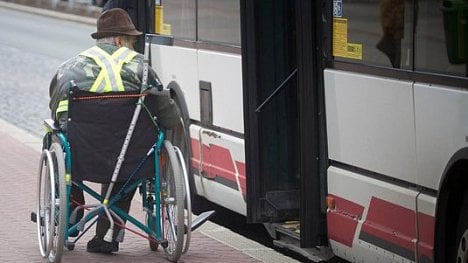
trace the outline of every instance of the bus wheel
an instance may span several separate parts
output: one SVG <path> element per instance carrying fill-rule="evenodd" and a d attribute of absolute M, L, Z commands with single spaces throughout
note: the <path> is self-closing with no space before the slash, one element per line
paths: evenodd
<path fill-rule="evenodd" d="M 200 214 L 204 209 L 203 201 L 201 197 L 196 194 L 195 185 L 193 178 L 193 173 L 191 159 L 191 155 L 192 151 L 191 146 L 190 129 L 189 131 L 190 120 L 188 110 L 184 98 L 176 92 L 171 92 L 172 97 L 178 107 L 182 117 L 181 123 L 176 127 L 171 130 L 167 132 L 167 139 L 172 142 L 173 145 L 179 147 L 179 148 L 183 154 L 186 164 L 187 171 L 189 175 L 189 185 L 190 189 L 191 199 L 192 212 L 195 214 Z M 181 89 L 177 87 L 176 89 Z"/>
<path fill-rule="evenodd" d="M 456 238 L 456 245 L 457 243 L 456 250 L 456 258 L 455 263 L 464 263 L 468 262 L 468 192 L 466 192 L 463 203 L 461 207 L 461 214 L 458 223 Z"/>

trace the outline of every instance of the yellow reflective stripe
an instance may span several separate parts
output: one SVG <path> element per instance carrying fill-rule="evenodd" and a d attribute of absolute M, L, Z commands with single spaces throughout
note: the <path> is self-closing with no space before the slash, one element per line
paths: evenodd
<path fill-rule="evenodd" d="M 107 71 L 106 69 L 101 69 L 101 71 L 93 84 L 90 90 L 92 92 L 99 92 L 99 93 L 111 91 L 112 90 L 110 86 L 105 84 L 108 83 L 109 83 Z"/>
<path fill-rule="evenodd" d="M 114 52 L 111 56 L 113 59 L 118 60 L 120 55 L 128 50 L 128 48 L 122 47 L 120 48 Z"/>
<path fill-rule="evenodd" d="M 58 115 L 59 113 L 68 111 L 68 100 L 63 100 L 61 101 L 60 101 L 56 110 L 56 118 L 58 118 Z"/>
<path fill-rule="evenodd" d="M 97 78 L 92 87 L 91 91 L 103 93 L 102 92 L 118 91 L 118 80 L 115 78 L 120 78 L 120 74 L 115 72 L 115 63 L 112 58 L 108 53 L 96 46 L 89 50 L 95 61 L 101 68 L 101 70 Z M 102 73 L 103 75 L 100 79 L 99 77 Z"/>
<path fill-rule="evenodd" d="M 91 88 L 90 91 L 96 92 L 100 92 L 119 91 L 118 83 L 120 78 L 120 71 L 116 70 L 116 63 L 112 57 L 108 53 L 96 46 L 80 54 L 92 58 L 101 69 L 101 70 Z M 123 84 L 122 89 L 123 91 Z"/>
<path fill-rule="evenodd" d="M 130 49 L 125 47 L 122 47 L 112 54 L 112 56 L 115 60 L 119 62 L 119 65 L 122 65 L 123 63 L 127 63 L 137 55 L 138 53 Z"/>
<path fill-rule="evenodd" d="M 125 49 L 127 49 L 125 53 L 122 54 L 121 59 L 118 59 L 118 68 L 122 69 L 124 63 L 127 63 L 133 59 L 137 54 L 138 53 L 127 48 Z"/>
<path fill-rule="evenodd" d="M 96 79 L 93 84 L 89 90 L 89 91 L 94 92 L 104 92 L 105 88 L 106 88 L 106 84 L 110 83 L 110 80 L 109 80 L 107 68 L 103 61 L 100 59 L 99 54 L 96 54 L 89 49 L 89 50 L 82 52 L 80 55 L 92 58 L 101 69 Z"/>
<path fill-rule="evenodd" d="M 130 54 L 123 59 L 124 63 L 127 63 L 135 57 L 138 53 L 134 51 L 130 50 Z"/>
<path fill-rule="evenodd" d="M 106 66 L 109 66 L 108 71 L 106 75 L 106 81 L 109 81 L 110 85 L 111 86 L 107 85 L 106 84 L 104 92 L 115 91 L 124 91 L 123 83 L 120 74 L 120 69 L 122 68 L 118 68 L 117 63 L 114 58 L 105 51 L 100 48 L 96 46 L 95 45 L 92 49 L 96 52 L 100 54 L 102 56 L 101 58 Z"/>
<path fill-rule="evenodd" d="M 115 62 L 116 61 L 118 62 L 116 66 L 119 72 L 121 71 L 124 63 L 127 63 L 137 55 L 138 54 L 134 51 L 130 49 L 125 47 L 121 47 L 111 55 Z M 118 91 L 123 91 L 124 87 L 123 82 L 121 78 L 117 78 L 118 83 L 118 87 L 122 87 L 122 89 Z"/>
<path fill-rule="evenodd" d="M 89 90 L 92 92 L 98 92 L 100 93 L 114 91 L 124 91 L 124 85 L 120 73 L 122 69 L 124 63 L 127 63 L 137 55 L 138 53 L 126 47 L 122 47 L 117 50 L 111 55 L 97 46 L 93 47 L 79 54 L 88 57 L 94 60 L 101 69 L 95 81 Z"/>

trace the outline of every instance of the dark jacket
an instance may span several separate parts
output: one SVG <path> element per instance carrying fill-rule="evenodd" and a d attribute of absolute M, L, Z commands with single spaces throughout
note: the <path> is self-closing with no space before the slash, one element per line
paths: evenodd
<path fill-rule="evenodd" d="M 62 113 L 56 114 L 56 110 L 60 101 L 67 99 L 71 79 L 75 82 L 79 89 L 88 90 L 95 80 L 100 71 L 100 67 L 96 64 L 94 60 L 86 56 L 78 55 L 60 65 L 50 84 L 49 92 L 50 98 L 49 106 L 51 110 L 52 118 L 60 123 L 63 129 L 66 122 L 67 116 L 66 112 Z M 180 114 L 174 101 L 167 95 L 157 94 L 157 105 L 156 114 L 158 118 L 158 124 L 167 129 L 173 128 L 180 123 Z M 143 55 L 137 54 L 134 58 L 123 66 L 121 72 L 121 77 L 126 91 L 140 90 L 143 68 Z M 148 88 L 157 88 L 163 86 L 153 69 L 149 68 L 148 81 Z M 117 46 L 106 44 L 100 44 L 97 46 L 111 54 L 117 50 Z"/>

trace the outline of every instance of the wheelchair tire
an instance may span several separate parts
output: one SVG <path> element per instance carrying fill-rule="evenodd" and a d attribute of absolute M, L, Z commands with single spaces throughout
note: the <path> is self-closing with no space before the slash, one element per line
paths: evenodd
<path fill-rule="evenodd" d="M 185 230 L 184 219 L 184 210 L 185 192 L 184 181 L 179 160 L 170 141 L 165 140 L 163 149 L 161 149 L 161 169 L 160 173 L 161 181 L 162 205 L 162 209 L 161 213 L 163 229 L 163 237 L 168 243 L 167 247 L 164 248 L 166 256 L 171 262 L 177 262 L 183 251 Z"/>
<path fill-rule="evenodd" d="M 183 152 L 176 146 L 174 146 L 174 150 L 175 150 L 182 175 L 182 177 L 184 180 L 184 188 L 185 194 L 184 203 L 185 207 L 184 224 L 185 228 L 184 235 L 185 244 L 182 253 L 185 254 L 188 250 L 190 245 L 192 228 L 192 214 L 191 195 L 189 183 L 188 172 Z"/>
<path fill-rule="evenodd" d="M 63 150 L 59 143 L 53 143 L 49 149 L 52 157 L 54 170 L 55 194 L 55 219 L 53 241 L 53 245 L 48 256 L 49 262 L 56 263 L 60 262 L 63 251 L 66 227 L 67 199 L 65 175 L 65 158 Z"/>
<path fill-rule="evenodd" d="M 48 261 L 54 263 L 60 263 L 64 245 L 66 210 L 66 202 L 65 167 L 63 151 L 59 144 L 53 143 L 48 151 L 46 148 L 41 154 L 37 185 L 36 208 L 36 215 L 37 233 L 40 252 L 43 257 L 48 257 Z"/>
<path fill-rule="evenodd" d="M 51 187 L 50 175 L 54 173 L 52 163 L 52 157 L 49 151 L 46 149 L 41 153 L 38 175 L 36 195 L 36 220 L 38 243 L 40 252 L 43 257 L 48 257 L 51 245 L 50 228 L 53 222 L 51 219 L 54 215 L 55 211 L 50 209 L 51 205 L 51 200 L 50 196 L 56 193 L 51 193 L 51 191 L 55 191 L 55 187 Z"/>

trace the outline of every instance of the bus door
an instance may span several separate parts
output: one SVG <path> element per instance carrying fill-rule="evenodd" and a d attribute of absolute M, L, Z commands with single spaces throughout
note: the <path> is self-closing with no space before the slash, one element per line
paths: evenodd
<path fill-rule="evenodd" d="M 321 204 L 324 184 L 320 181 L 319 164 L 319 147 L 318 92 L 320 80 L 315 55 L 315 30 L 311 21 L 315 18 L 315 9 L 309 1 L 302 0 L 290 1 L 286 0 L 276 1 L 247 1 L 241 1 L 242 40 L 245 135 L 247 186 L 247 215 L 250 222 L 264 222 L 276 242 L 281 239 L 281 235 L 288 235 L 300 240 L 300 247 L 312 247 L 324 244 L 324 210 Z"/>

